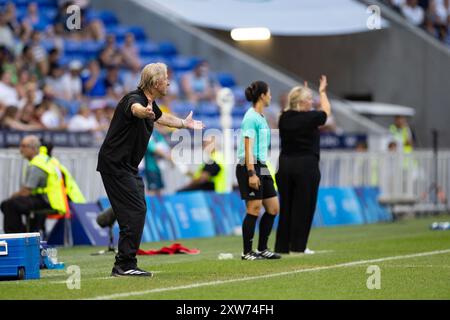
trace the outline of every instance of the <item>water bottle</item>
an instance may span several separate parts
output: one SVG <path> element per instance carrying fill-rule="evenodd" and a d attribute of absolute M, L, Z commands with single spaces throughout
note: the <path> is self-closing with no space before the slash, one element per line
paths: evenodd
<path fill-rule="evenodd" d="M 450 222 L 433 222 L 430 227 L 432 231 L 433 230 L 450 230 Z"/>
<path fill-rule="evenodd" d="M 218 255 L 218 259 L 221 260 L 226 260 L 233 259 L 233 254 L 229 253 L 221 253 Z"/>

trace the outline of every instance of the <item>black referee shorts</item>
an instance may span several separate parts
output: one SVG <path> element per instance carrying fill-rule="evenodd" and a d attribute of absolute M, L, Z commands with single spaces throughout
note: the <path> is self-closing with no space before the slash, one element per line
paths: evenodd
<path fill-rule="evenodd" d="M 256 173 L 260 180 L 260 186 L 258 190 L 254 189 L 249 186 L 249 176 L 245 165 L 238 164 L 236 167 L 236 175 L 239 187 L 240 194 L 242 199 L 247 201 L 252 200 L 259 200 L 271 198 L 277 196 L 277 192 L 274 185 L 274 182 L 266 165 L 258 162 L 258 163 L 254 165 Z"/>

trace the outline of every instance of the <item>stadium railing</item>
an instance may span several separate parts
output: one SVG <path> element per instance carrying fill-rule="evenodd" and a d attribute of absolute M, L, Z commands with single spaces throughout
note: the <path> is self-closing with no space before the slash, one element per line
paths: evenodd
<path fill-rule="evenodd" d="M 432 151 L 416 151 L 409 155 L 398 153 L 382 153 L 338 151 L 323 151 L 321 155 L 321 186 L 332 187 L 380 186 L 381 197 L 387 199 L 414 199 L 415 203 L 423 204 L 437 202 L 441 203 L 448 202 L 447 195 L 450 189 L 450 151 L 439 151 L 437 162 L 437 173 L 435 167 L 435 159 Z M 54 154 L 72 173 L 86 197 L 90 201 L 95 201 L 105 193 L 100 176 L 96 171 L 98 149 L 57 149 Z M 2 184 L 0 191 L 0 199 L 4 199 L 19 188 L 22 171 L 25 164 L 17 149 L 3 149 L 0 155 L 0 180 Z M 190 180 L 174 167 L 166 171 L 162 162 L 162 172 L 166 187 L 164 193 L 172 193 Z M 277 165 L 278 150 L 273 150 L 271 154 L 271 160 L 273 164 Z M 439 199 L 434 199 L 436 183 L 440 194 Z M 196 165 L 188 165 L 189 169 L 195 170 Z M 200 147 L 194 152 L 201 152 Z"/>

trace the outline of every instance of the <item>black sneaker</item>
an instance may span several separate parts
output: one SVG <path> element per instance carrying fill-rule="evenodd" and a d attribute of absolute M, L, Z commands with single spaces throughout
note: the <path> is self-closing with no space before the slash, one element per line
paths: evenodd
<path fill-rule="evenodd" d="M 241 259 L 244 260 L 260 260 L 265 259 L 258 254 L 258 253 L 251 251 L 246 254 L 242 254 Z"/>
<path fill-rule="evenodd" d="M 266 249 L 264 250 L 256 253 L 265 259 L 281 259 L 282 256 L 280 254 L 273 252 L 268 249 Z"/>
<path fill-rule="evenodd" d="M 128 276 L 141 277 L 151 277 L 154 275 L 150 272 L 149 272 L 142 270 L 138 268 L 133 268 L 125 270 L 117 266 L 114 266 L 111 273 L 111 276 L 116 277 Z"/>

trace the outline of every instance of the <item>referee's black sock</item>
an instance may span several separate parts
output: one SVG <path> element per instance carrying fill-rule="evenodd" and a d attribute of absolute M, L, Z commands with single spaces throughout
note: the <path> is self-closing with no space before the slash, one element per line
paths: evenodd
<path fill-rule="evenodd" d="M 246 254 L 251 251 L 252 251 L 252 247 L 253 239 L 255 231 L 256 223 L 258 217 L 247 213 L 243 221 L 242 229 L 243 239 L 244 254 Z"/>
<path fill-rule="evenodd" d="M 272 215 L 266 212 L 265 212 L 260 221 L 259 226 L 259 238 L 258 249 L 259 251 L 263 251 L 267 249 L 267 245 L 268 239 L 272 230 L 273 225 L 275 217 L 275 215 Z"/>

